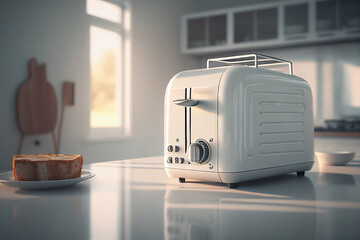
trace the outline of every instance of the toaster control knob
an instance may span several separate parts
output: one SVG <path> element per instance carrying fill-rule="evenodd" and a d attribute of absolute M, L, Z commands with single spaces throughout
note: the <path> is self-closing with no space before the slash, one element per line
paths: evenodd
<path fill-rule="evenodd" d="M 203 164 L 207 162 L 210 158 L 210 147 L 208 143 L 204 140 L 202 139 L 198 139 L 197 141 L 189 146 L 189 158 L 191 163 Z"/>
<path fill-rule="evenodd" d="M 170 144 L 167 148 L 168 151 L 171 152 L 173 151 L 173 146 L 171 145 Z"/>

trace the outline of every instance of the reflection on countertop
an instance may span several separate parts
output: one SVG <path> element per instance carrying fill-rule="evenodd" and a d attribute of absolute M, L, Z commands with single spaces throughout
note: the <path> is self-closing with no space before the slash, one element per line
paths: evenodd
<path fill-rule="evenodd" d="M 311 180 L 306 177 L 299 178 L 294 175 L 283 175 L 283 176 L 244 183 L 239 187 L 242 191 L 226 192 L 222 192 L 191 189 L 186 190 L 174 187 L 166 192 L 164 208 L 165 217 L 165 239 L 262 239 L 265 237 L 268 239 L 315 239 L 316 229 L 316 215 L 322 211 L 315 206 L 316 194 Z M 302 231 L 307 228 L 306 232 Z"/>
<path fill-rule="evenodd" d="M 69 188 L 40 191 L 28 191 L 15 189 L 3 186 L 0 186 L 0 239 L 51 239 L 51 237 L 58 239 L 85 239 L 89 238 L 89 185 L 79 184 Z M 71 229 L 71 231 L 64 231 L 64 229 Z"/>
<path fill-rule="evenodd" d="M 181 184 L 177 179 L 171 179 L 166 176 L 162 163 L 162 157 L 147 158 L 92 164 L 84 167 L 96 173 L 96 177 L 68 188 L 40 191 L 24 191 L 0 185 L 0 225 L 1 239 L 17 239 L 27 237 L 33 239 L 194 239 L 344 239 L 360 239 L 360 160 L 354 160 L 344 167 L 319 167 L 316 163 L 311 171 L 306 173 L 305 177 L 297 177 L 295 173 L 241 183 L 236 189 L 229 189 L 223 184 L 192 181 Z"/>

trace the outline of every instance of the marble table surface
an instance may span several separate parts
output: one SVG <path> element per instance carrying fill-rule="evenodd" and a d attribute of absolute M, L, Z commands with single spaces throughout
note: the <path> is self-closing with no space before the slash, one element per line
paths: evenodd
<path fill-rule="evenodd" d="M 8 187 L 0 184 L 0 239 L 7 239 L 172 239 L 306 239 L 360 239 L 360 160 L 356 159 L 344 166 L 321 167 L 316 163 L 311 171 L 306 173 L 304 177 L 298 177 L 294 174 L 289 174 L 241 183 L 236 189 L 228 189 L 225 184 L 203 183 L 194 181 L 179 183 L 177 179 L 171 179 L 166 176 L 162 163 L 163 158 L 155 157 L 97 163 L 83 166 L 97 175 L 93 178 L 69 187 L 55 189 L 31 191 Z"/>

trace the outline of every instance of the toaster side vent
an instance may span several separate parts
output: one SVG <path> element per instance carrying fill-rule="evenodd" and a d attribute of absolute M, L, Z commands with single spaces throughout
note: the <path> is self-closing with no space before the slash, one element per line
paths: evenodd
<path fill-rule="evenodd" d="M 258 150 L 261 155 L 302 153 L 304 149 L 304 117 L 305 105 L 301 102 L 261 101 L 259 105 L 257 114 L 259 118 L 259 146 Z"/>
<path fill-rule="evenodd" d="M 260 135 L 273 134 L 289 134 L 300 133 L 304 133 L 304 123 L 302 122 L 268 122 L 266 123 L 260 123 L 259 127 L 259 131 Z"/>
<path fill-rule="evenodd" d="M 275 115 L 279 114 L 283 115 L 285 114 L 289 115 L 293 114 L 298 115 L 304 114 L 305 106 L 303 103 L 291 102 L 280 102 L 264 101 L 259 103 L 259 113 L 262 114 L 271 114 Z"/>
<path fill-rule="evenodd" d="M 268 143 L 264 143 L 260 144 L 259 149 L 260 154 L 275 154 L 294 153 L 303 153 L 304 143 L 303 141 L 288 141 L 286 142 L 280 142 Z"/>
<path fill-rule="evenodd" d="M 306 111 L 304 95 L 300 89 L 292 88 L 279 88 L 275 90 L 271 88 L 260 90 L 258 86 L 257 91 L 253 91 L 249 97 L 250 102 L 247 106 L 249 113 L 246 118 L 246 136 L 245 152 L 248 157 L 269 155 L 278 155 L 304 153 L 305 145 L 304 141 L 305 131 L 305 115 Z"/>

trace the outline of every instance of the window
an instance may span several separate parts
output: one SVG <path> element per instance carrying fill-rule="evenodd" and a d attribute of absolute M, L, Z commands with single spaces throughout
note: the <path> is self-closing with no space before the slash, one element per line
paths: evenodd
<path fill-rule="evenodd" d="M 99 0 L 87 0 L 87 13 L 90 18 L 89 36 L 90 78 L 90 103 L 89 118 L 90 140 L 108 140 L 117 139 L 129 134 L 130 130 L 129 109 L 130 101 L 129 81 L 130 45 L 129 32 L 130 28 L 129 21 L 129 9 L 127 5 L 114 2 Z"/>
<path fill-rule="evenodd" d="M 120 70 L 121 62 L 121 37 L 118 33 L 94 26 L 90 26 L 90 44 L 91 48 L 90 52 L 91 80 L 91 106 L 90 125 L 92 128 L 119 127 L 121 126 L 121 114 L 119 94 L 121 86 L 121 68 Z"/>
<path fill-rule="evenodd" d="M 347 116 L 358 116 L 360 112 L 360 99 L 359 95 L 360 83 L 359 79 L 360 73 L 360 65 L 354 61 L 350 61 L 344 62 L 340 62 L 340 66 L 342 73 L 339 75 L 342 75 L 342 84 L 341 88 L 342 88 L 341 109 L 341 114 Z"/>

